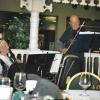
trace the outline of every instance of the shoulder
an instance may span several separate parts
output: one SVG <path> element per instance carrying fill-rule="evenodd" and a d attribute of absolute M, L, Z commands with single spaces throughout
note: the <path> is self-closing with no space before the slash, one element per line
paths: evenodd
<path fill-rule="evenodd" d="M 0 54 L 0 65 L 3 66 L 5 65 L 4 59 L 5 60 L 4 56 Z"/>
<path fill-rule="evenodd" d="M 71 27 L 72 26 L 68 26 L 64 33 L 62 35 L 59 40 L 63 42 L 64 44 L 67 40 L 68 42 L 68 40 L 72 35 L 73 31 Z"/>
<path fill-rule="evenodd" d="M 1 55 L 0 53 L 0 59 L 3 60 L 5 59 L 4 55 Z"/>

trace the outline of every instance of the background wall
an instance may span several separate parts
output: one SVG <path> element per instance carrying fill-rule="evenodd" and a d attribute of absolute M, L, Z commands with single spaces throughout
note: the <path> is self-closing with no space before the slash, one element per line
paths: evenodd
<path fill-rule="evenodd" d="M 77 15 L 81 18 L 89 18 L 93 20 L 96 19 L 100 19 L 100 8 L 96 9 L 98 8 L 92 7 L 87 8 L 89 9 L 84 9 L 84 7 L 82 6 L 78 6 L 77 8 L 73 8 L 72 5 L 58 4 L 54 4 L 54 8 L 53 13 L 51 13 L 53 15 L 59 16 L 58 17 L 58 24 L 57 28 L 58 26 L 57 33 L 58 37 L 62 34 L 66 27 L 66 17 L 73 15 L 71 14 L 76 14 Z M 48 13 L 46 11 L 46 14 L 51 14 L 50 13 Z"/>
<path fill-rule="evenodd" d="M 100 19 L 100 8 L 90 7 L 88 9 L 84 9 L 84 7 L 82 6 L 78 6 L 77 8 L 73 8 L 72 5 L 68 4 L 70 5 L 66 4 L 68 5 L 62 4 L 58 4 L 54 3 L 54 9 L 52 13 L 51 13 L 47 11 L 43 14 L 47 15 L 51 15 L 58 16 L 57 28 L 56 33 L 56 39 L 58 39 L 64 31 L 66 27 L 66 17 L 71 16 L 73 14 L 75 14 L 82 18 L 89 18 L 93 20 L 96 19 Z M 25 10 L 20 9 L 20 0 L 0 0 L 0 11 L 5 11 L 18 12 L 22 12 L 29 13 L 24 9 Z"/>

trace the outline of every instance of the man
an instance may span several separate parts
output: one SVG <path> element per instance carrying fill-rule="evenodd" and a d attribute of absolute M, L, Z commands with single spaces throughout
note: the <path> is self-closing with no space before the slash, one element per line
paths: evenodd
<path fill-rule="evenodd" d="M 72 57 L 68 56 L 70 57 L 65 61 L 63 71 L 61 77 L 60 82 L 59 84 L 60 88 L 65 88 L 65 84 L 68 77 L 71 77 L 75 74 L 79 72 L 83 71 L 84 67 L 83 69 L 84 66 L 82 65 L 84 64 L 83 61 L 84 61 L 83 58 L 83 53 L 80 53 L 80 48 L 77 48 L 77 46 L 75 46 L 76 44 L 74 45 L 75 40 L 74 42 L 73 39 L 76 40 L 78 36 L 78 32 L 80 29 L 80 21 L 78 17 L 79 16 L 73 15 L 70 17 L 69 25 L 66 30 L 63 34 L 58 41 L 58 42 L 57 46 L 59 51 L 64 55 L 63 57 L 67 56 L 69 53 L 69 55 L 73 55 L 77 57 L 75 58 L 71 56 Z M 79 43 L 78 45 L 80 45 Z M 83 29 L 82 30 L 83 32 Z"/>
<path fill-rule="evenodd" d="M 20 70 L 19 67 L 18 65 L 18 69 L 15 65 L 21 64 L 21 61 L 15 58 L 14 55 L 9 48 L 8 43 L 4 40 L 0 40 L 0 74 L 4 76 L 9 76 L 10 78 L 15 76 L 13 75 L 16 71 Z"/>
<path fill-rule="evenodd" d="M 77 34 L 78 29 L 79 31 L 80 25 L 80 21 L 78 17 L 79 16 L 74 15 L 73 14 L 70 18 L 69 26 L 68 27 L 64 33 L 58 41 L 58 42 L 57 46 L 59 51 L 64 54 L 66 54 L 68 52 L 73 53 L 77 51 L 74 50 L 70 50 L 72 49 L 68 48 L 76 34 Z"/>

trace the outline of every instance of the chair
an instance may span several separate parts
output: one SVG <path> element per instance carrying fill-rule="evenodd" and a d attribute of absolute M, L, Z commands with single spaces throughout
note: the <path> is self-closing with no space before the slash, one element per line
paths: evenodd
<path fill-rule="evenodd" d="M 82 67 L 79 66 L 81 66 L 81 62 L 79 57 L 77 55 L 73 55 L 69 54 L 70 55 L 65 56 L 63 60 L 62 61 L 61 68 L 59 70 L 58 75 L 57 84 L 60 88 L 61 89 L 65 89 L 66 88 L 66 84 L 64 83 L 66 83 L 66 79 L 68 79 L 68 77 L 72 77 L 74 75 L 79 72 L 82 72 Z"/>
<path fill-rule="evenodd" d="M 79 77 L 80 77 L 82 73 L 86 73 L 86 74 L 90 75 L 92 80 L 91 79 L 92 84 L 90 88 L 91 89 L 96 90 L 100 90 L 100 78 L 96 75 L 92 73 L 88 72 L 80 72 L 76 74 L 69 80 L 69 81 L 67 85 L 66 90 L 69 90 L 69 88 L 74 89 L 80 89 L 79 86 L 80 88 L 79 83 Z M 73 83 L 74 83 L 74 84 L 73 85 Z"/>
<path fill-rule="evenodd" d="M 95 74 L 99 77 L 100 77 L 100 53 L 84 53 L 85 63 L 85 71 L 88 72 L 88 71 Z"/>

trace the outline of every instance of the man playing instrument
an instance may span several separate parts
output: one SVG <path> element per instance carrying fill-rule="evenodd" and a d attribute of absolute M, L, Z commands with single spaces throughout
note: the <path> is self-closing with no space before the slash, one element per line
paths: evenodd
<path fill-rule="evenodd" d="M 69 56 L 69 60 L 67 57 L 67 62 L 66 60 L 63 66 L 64 66 L 62 73 L 61 71 L 61 77 L 59 87 L 63 89 L 67 86 L 65 86 L 66 80 L 69 78 L 67 77 L 71 77 L 75 74 L 84 70 L 84 63 L 83 50 L 82 52 L 79 50 L 83 49 L 82 50 L 84 49 L 76 47 L 80 45 L 80 43 L 77 44 L 79 45 L 75 44 L 75 43 L 77 39 L 78 35 L 79 37 L 79 32 L 84 30 L 83 29 L 82 25 L 80 25 L 80 21 L 78 17 L 79 16 L 73 15 L 70 17 L 69 25 L 63 34 L 58 41 L 57 45 L 58 49 L 63 55 L 63 57 L 61 63 L 63 62 L 64 58 L 64 57 L 68 55 Z M 76 58 L 74 58 L 71 56 L 70 55 L 76 56 Z"/>
<path fill-rule="evenodd" d="M 65 32 L 63 34 L 58 41 L 57 48 L 58 46 L 58 49 L 61 53 L 66 54 L 68 52 L 72 53 L 75 51 L 70 49 L 68 51 L 68 47 L 77 33 L 77 32 L 80 28 L 80 21 L 78 16 L 74 15 L 73 14 L 70 18 L 69 25 Z M 81 28 L 81 30 L 82 30 L 82 29 Z"/>

